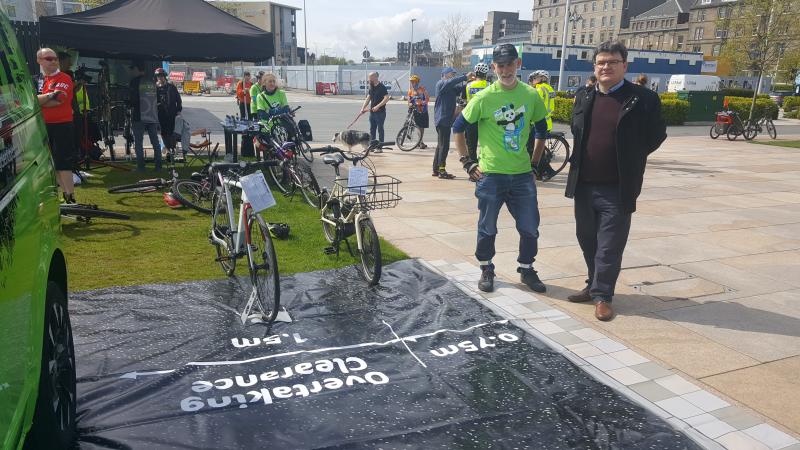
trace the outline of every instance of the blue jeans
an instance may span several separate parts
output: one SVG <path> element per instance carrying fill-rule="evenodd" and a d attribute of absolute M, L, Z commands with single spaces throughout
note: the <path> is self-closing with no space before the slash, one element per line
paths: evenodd
<path fill-rule="evenodd" d="M 158 138 L 158 123 L 146 123 L 139 121 L 134 121 L 132 124 L 132 131 L 134 138 L 135 151 L 137 160 L 137 171 L 143 171 L 145 167 L 145 163 L 143 143 L 145 129 L 147 131 L 154 153 L 155 170 L 160 170 L 162 162 L 161 154 L 161 150 Z"/>
<path fill-rule="evenodd" d="M 495 253 L 495 239 L 497 232 L 497 221 L 500 209 L 504 203 L 515 220 L 516 228 L 520 235 L 518 263 L 523 264 L 532 264 L 538 251 L 538 228 L 540 220 L 535 183 L 532 173 L 514 175 L 500 174 L 486 174 L 476 183 L 475 194 L 478 200 L 479 215 L 477 245 L 475 255 L 481 265 L 488 265 Z"/>
<path fill-rule="evenodd" d="M 369 120 L 370 124 L 370 139 L 375 141 L 376 137 L 376 128 L 378 136 L 377 138 L 380 142 L 384 142 L 384 124 L 386 117 L 386 109 L 378 112 L 370 112 Z"/>

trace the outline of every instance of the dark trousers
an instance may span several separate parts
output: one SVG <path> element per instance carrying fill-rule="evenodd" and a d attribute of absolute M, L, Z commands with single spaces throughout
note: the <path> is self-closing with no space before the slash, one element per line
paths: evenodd
<path fill-rule="evenodd" d="M 620 272 L 624 249 L 627 241 L 631 224 L 631 213 L 623 213 L 618 184 L 594 184 L 578 183 L 574 199 L 574 210 L 576 222 L 576 233 L 588 270 L 588 277 L 587 281 L 592 299 L 598 300 L 611 301 L 614 294 L 615 285 Z"/>
<path fill-rule="evenodd" d="M 451 128 L 450 126 L 438 125 L 436 127 L 438 136 L 437 147 L 434 154 L 433 165 L 433 172 L 443 171 L 446 166 L 446 162 L 449 151 Z"/>
<path fill-rule="evenodd" d="M 240 102 L 239 105 L 240 119 L 245 120 L 250 120 L 250 103 L 248 103 Z"/>
<path fill-rule="evenodd" d="M 374 141 L 376 138 L 376 130 L 377 132 L 377 138 L 380 142 L 384 142 L 384 124 L 386 117 L 386 109 L 378 112 L 370 112 L 369 118 L 370 126 L 370 139 Z"/>
<path fill-rule="evenodd" d="M 478 156 L 477 152 L 478 144 L 478 127 L 477 123 L 473 124 L 468 124 L 465 130 L 465 134 L 466 144 L 469 156 L 472 161 L 478 161 Z"/>

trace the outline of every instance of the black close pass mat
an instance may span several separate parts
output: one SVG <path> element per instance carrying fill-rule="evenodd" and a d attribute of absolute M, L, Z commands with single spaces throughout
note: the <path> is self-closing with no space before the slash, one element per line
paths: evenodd
<path fill-rule="evenodd" d="M 269 330 L 263 325 L 242 325 L 237 314 L 246 302 L 245 287 L 232 280 L 116 288 L 71 294 L 71 308 L 78 369 L 78 402 L 80 449 L 132 448 L 253 449 L 367 448 L 372 449 L 587 449 L 591 448 L 692 449 L 700 447 L 657 417 L 586 375 L 577 367 L 517 327 L 487 309 L 417 261 L 409 260 L 386 267 L 379 289 L 368 289 L 353 268 L 293 275 L 282 279 L 282 299 L 295 322 L 277 323 Z"/>

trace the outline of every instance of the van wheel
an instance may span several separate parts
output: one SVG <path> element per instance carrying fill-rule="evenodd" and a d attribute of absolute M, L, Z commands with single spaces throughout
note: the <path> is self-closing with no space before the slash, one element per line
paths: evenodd
<path fill-rule="evenodd" d="M 76 436 L 76 385 L 75 360 L 72 331 L 67 306 L 67 298 L 57 283 L 49 281 L 47 287 L 40 376 L 38 394 L 32 427 L 27 436 L 25 447 L 32 449 L 67 449 L 73 447 Z"/>

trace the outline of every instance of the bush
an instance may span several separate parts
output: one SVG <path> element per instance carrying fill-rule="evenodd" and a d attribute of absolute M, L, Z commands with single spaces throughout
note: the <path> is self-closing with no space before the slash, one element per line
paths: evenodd
<path fill-rule="evenodd" d="M 562 91 L 555 91 L 556 97 L 559 98 L 571 98 L 575 97 L 574 92 Z"/>
<path fill-rule="evenodd" d="M 663 119 L 667 125 L 682 125 L 686 120 L 689 108 L 689 102 L 685 100 L 681 100 L 668 98 L 664 99 L 662 97 L 661 106 Z"/>
<path fill-rule="evenodd" d="M 800 119 L 800 109 L 796 110 L 787 112 L 784 113 L 784 118 L 795 119 Z"/>
<path fill-rule="evenodd" d="M 771 91 L 793 91 L 794 89 L 794 85 L 789 83 L 774 83 L 771 87 Z"/>
<path fill-rule="evenodd" d="M 753 113 L 754 118 L 761 118 L 766 116 L 774 120 L 778 118 L 778 109 L 777 105 L 773 100 L 768 98 L 764 99 L 759 96 L 756 101 Z M 728 102 L 729 109 L 737 112 L 743 120 L 748 119 L 750 108 L 752 102 L 752 98 L 734 97 L 724 97 Z"/>
<path fill-rule="evenodd" d="M 796 110 L 800 110 L 800 96 L 793 96 L 789 97 L 783 97 L 783 107 L 785 112 L 790 111 Z"/>
<path fill-rule="evenodd" d="M 750 89 L 734 88 L 725 88 L 720 90 L 721 93 L 727 97 L 744 97 L 752 99 L 754 91 Z M 769 94 L 759 94 L 757 98 L 769 98 Z"/>
<path fill-rule="evenodd" d="M 667 99 L 672 100 L 677 100 L 677 93 L 675 92 L 667 92 L 659 94 L 659 95 L 662 101 Z"/>
<path fill-rule="evenodd" d="M 554 109 L 552 115 L 552 119 L 559 122 L 570 123 L 571 121 L 572 110 L 574 102 L 573 99 L 571 99 L 560 97 L 556 97 L 554 100 Z"/>

